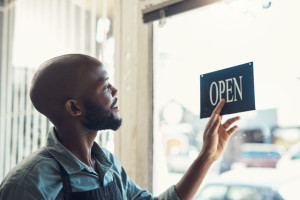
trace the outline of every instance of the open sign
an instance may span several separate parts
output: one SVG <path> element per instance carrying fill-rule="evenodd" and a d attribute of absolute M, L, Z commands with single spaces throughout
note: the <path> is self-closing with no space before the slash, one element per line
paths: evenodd
<path fill-rule="evenodd" d="M 219 80 L 217 85 L 217 83 L 215 81 L 211 83 L 210 88 L 210 92 L 209 96 L 210 98 L 210 102 L 214 107 L 225 95 L 226 102 L 229 103 L 235 101 L 239 100 L 238 99 L 242 100 L 242 95 L 243 97 L 242 90 L 242 80 L 243 76 L 239 76 L 239 82 L 237 81 L 235 77 L 226 79 L 224 80 Z M 215 92 L 215 98 L 213 98 L 213 92 Z"/>
<path fill-rule="evenodd" d="M 204 118 L 210 116 L 213 110 L 220 100 L 224 98 L 227 101 L 223 108 L 221 114 L 229 114 L 251 110 L 255 110 L 254 80 L 253 71 L 253 62 L 248 63 L 213 72 L 201 75 L 200 76 L 200 118 Z"/>

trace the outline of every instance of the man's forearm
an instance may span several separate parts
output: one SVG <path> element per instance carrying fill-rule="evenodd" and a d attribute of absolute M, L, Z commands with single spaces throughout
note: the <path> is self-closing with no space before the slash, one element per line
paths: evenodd
<path fill-rule="evenodd" d="M 181 200 L 188 200 L 193 198 L 202 182 L 210 167 L 216 159 L 217 160 L 221 156 L 224 151 L 225 147 L 231 136 L 238 128 L 237 126 L 230 128 L 232 124 L 240 119 L 239 116 L 228 119 L 224 124 L 221 124 L 221 118 L 220 113 L 225 103 L 223 98 L 216 107 L 213 112 L 209 121 L 208 122 L 203 135 L 203 144 L 202 151 L 180 181 L 176 184 L 175 188 L 178 196 Z"/>
<path fill-rule="evenodd" d="M 192 199 L 196 193 L 198 189 L 214 160 L 209 156 L 204 154 L 200 154 L 187 171 L 179 182 L 175 185 L 176 192 L 178 196 L 181 200 L 185 200 Z"/>

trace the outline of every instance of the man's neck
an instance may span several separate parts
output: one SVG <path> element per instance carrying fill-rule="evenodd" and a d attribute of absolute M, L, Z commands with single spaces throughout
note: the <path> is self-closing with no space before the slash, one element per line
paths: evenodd
<path fill-rule="evenodd" d="M 75 126 L 71 128 L 59 128 L 55 127 L 56 134 L 59 141 L 76 157 L 81 161 L 87 165 L 94 168 L 95 170 L 95 160 L 92 159 L 92 155 L 91 154 L 92 148 L 95 138 L 97 135 L 97 131 L 84 130 L 79 128 L 74 128 Z"/>

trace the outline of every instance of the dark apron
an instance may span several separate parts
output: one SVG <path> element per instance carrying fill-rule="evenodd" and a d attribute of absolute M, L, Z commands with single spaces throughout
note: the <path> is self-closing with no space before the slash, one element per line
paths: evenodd
<path fill-rule="evenodd" d="M 61 176 L 62 180 L 63 188 L 64 199 L 67 200 L 122 200 L 122 196 L 119 188 L 114 180 L 106 186 L 100 187 L 96 189 L 82 192 L 72 192 L 71 184 L 70 180 L 69 175 L 61 165 L 62 164 L 58 163 L 60 167 Z"/>

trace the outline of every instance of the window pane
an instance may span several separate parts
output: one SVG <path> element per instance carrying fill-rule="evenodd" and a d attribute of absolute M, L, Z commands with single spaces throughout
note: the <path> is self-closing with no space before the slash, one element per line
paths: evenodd
<path fill-rule="evenodd" d="M 282 178 L 282 173 L 291 179 L 299 177 L 297 157 L 296 151 L 290 149 L 300 148 L 300 121 L 298 116 L 300 111 L 300 68 L 297 64 L 300 50 L 300 28 L 296 25 L 300 16 L 299 10 L 300 2 L 293 0 L 252 1 L 234 0 L 211 5 L 170 18 L 163 27 L 156 23 L 154 27 L 154 186 L 154 192 L 158 194 L 172 184 L 176 184 L 201 150 L 202 144 L 203 132 L 208 119 L 199 119 L 200 105 L 200 75 L 253 61 L 254 67 L 255 96 L 256 110 L 223 117 L 223 122 L 231 116 L 240 115 L 242 119 L 238 124 L 240 129 L 231 139 L 222 158 L 215 162 L 211 168 L 202 186 L 214 179 L 220 182 L 222 173 L 230 171 L 236 172 L 240 168 L 250 169 L 254 167 L 259 169 L 253 171 L 253 186 L 260 185 L 262 180 L 254 177 L 261 177 L 264 169 L 275 169 L 279 171 L 270 171 L 275 181 L 267 180 L 266 186 L 270 188 L 273 182 L 287 184 L 292 180 Z M 227 185 L 236 179 L 232 177 L 225 181 Z"/>
<path fill-rule="evenodd" d="M 24 158 L 45 144 L 48 131 L 52 125 L 48 119 L 36 111 L 33 106 L 29 97 L 29 92 L 33 75 L 40 64 L 50 58 L 69 53 L 80 53 L 90 55 L 96 57 L 101 57 L 100 59 L 105 66 L 112 79 L 113 77 L 114 65 L 113 61 L 114 43 L 112 28 L 109 22 L 113 21 L 112 9 L 113 7 L 113 1 L 108 1 L 108 6 L 111 10 L 106 17 L 96 8 L 100 6 L 102 1 L 80 1 L 64 0 L 60 1 L 54 0 L 23 0 L 21 1 L 4 1 L 8 4 L 0 10 L 0 183 L 10 170 Z M 112 151 L 114 147 L 113 140 L 113 134 L 109 131 L 105 131 L 95 139 L 104 147 Z M 97 23 L 104 18 L 106 22 L 105 30 L 103 30 L 103 24 Z"/>

